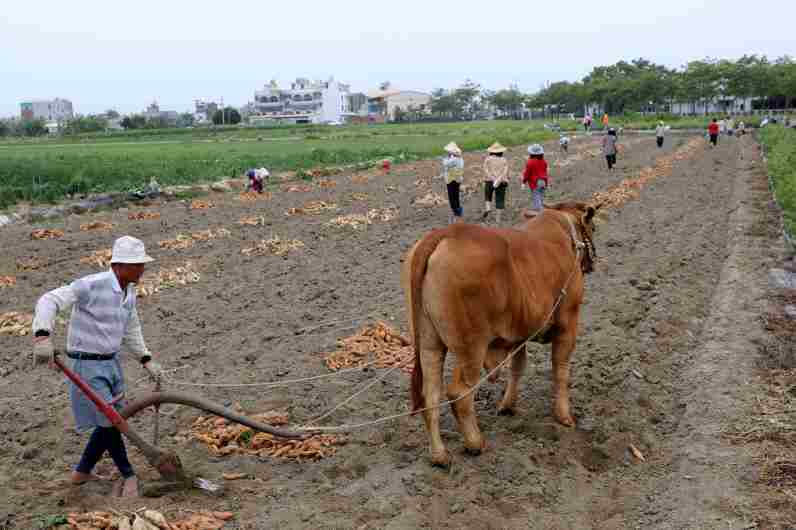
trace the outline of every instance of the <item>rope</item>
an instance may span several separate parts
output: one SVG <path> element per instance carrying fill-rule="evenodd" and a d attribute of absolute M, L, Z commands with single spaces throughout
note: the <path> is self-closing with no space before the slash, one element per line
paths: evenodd
<path fill-rule="evenodd" d="M 354 393 L 346 399 L 325 413 L 309 422 L 309 424 L 314 424 L 326 418 L 374 385 L 379 382 L 385 379 L 387 375 L 388 375 L 397 369 L 401 368 L 414 358 L 410 358 L 399 364 L 392 367 L 380 376 L 367 384 L 358 391 Z"/>
<path fill-rule="evenodd" d="M 371 382 L 323 415 L 311 421 L 309 425 L 296 427 L 297 430 L 324 432 L 347 432 L 357 429 L 371 426 L 434 409 L 453 404 L 465 398 L 474 392 L 495 373 L 510 361 L 521 349 L 543 332 L 566 294 L 566 289 L 578 268 L 578 264 L 584 244 L 575 238 L 576 253 L 574 265 L 557 299 L 542 325 L 539 329 L 520 344 L 500 363 L 464 393 L 454 399 L 443 401 L 434 406 L 427 407 L 417 410 L 392 415 L 361 423 L 324 427 L 313 427 L 311 424 L 325 418 L 345 404 L 349 402 L 382 379 L 390 372 L 406 364 L 408 360 L 401 364 L 392 368 L 380 378 Z"/>
<path fill-rule="evenodd" d="M 201 383 L 181 381 L 167 379 L 168 383 L 178 386 L 222 388 L 266 387 L 275 387 L 291 385 L 339 376 L 351 372 L 360 371 L 373 365 L 379 362 L 377 359 L 355 368 L 348 368 L 329 373 L 303 378 L 289 380 L 254 383 Z"/>

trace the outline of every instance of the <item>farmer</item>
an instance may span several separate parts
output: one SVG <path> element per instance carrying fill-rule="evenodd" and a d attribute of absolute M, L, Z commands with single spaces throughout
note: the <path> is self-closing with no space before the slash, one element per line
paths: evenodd
<path fill-rule="evenodd" d="M 528 147 L 529 157 L 522 178 L 522 184 L 527 185 L 531 193 L 533 210 L 541 212 L 543 209 L 543 202 L 545 190 L 549 186 L 548 165 L 544 158 L 544 150 L 542 146 L 538 144 L 534 144 Z"/>
<path fill-rule="evenodd" d="M 615 128 L 609 128 L 607 133 L 603 139 L 602 145 L 602 149 L 606 159 L 609 171 L 613 171 L 613 168 L 616 163 L 617 147 L 617 136 Z"/>
<path fill-rule="evenodd" d="M 263 193 L 263 186 L 264 180 L 270 176 L 269 172 L 266 168 L 262 167 L 257 169 L 249 169 L 247 172 L 247 176 L 249 179 L 247 189 L 259 193 Z"/>
<path fill-rule="evenodd" d="M 484 210 L 482 218 L 486 221 L 491 209 L 493 193 L 495 197 L 496 215 L 496 223 L 500 224 L 503 211 L 505 207 L 505 198 L 508 185 L 508 163 L 504 155 L 506 148 L 499 143 L 496 142 L 488 148 L 488 155 L 484 162 L 484 180 L 485 202 Z"/>
<path fill-rule="evenodd" d="M 136 306 L 135 284 L 144 272 L 145 263 L 152 261 L 141 241 L 127 235 L 116 240 L 113 246 L 110 270 L 83 277 L 67 285 L 46 293 L 38 301 L 33 322 L 34 356 L 37 360 L 54 359 L 54 347 L 51 335 L 57 313 L 72 308 L 67 335 L 67 356 L 73 360 L 72 370 L 80 377 L 105 401 L 119 408 L 125 391 L 125 387 L 119 353 L 123 345 L 136 356 L 153 377 L 159 378 L 162 370 L 152 357 L 144 341 Z M 93 429 L 79 463 L 71 475 L 71 483 L 77 485 L 101 478 L 91 472 L 105 452 L 109 452 L 122 477 L 121 495 L 128 497 L 138 496 L 138 481 L 128 458 L 121 434 L 84 394 L 70 381 L 70 396 L 78 433 Z"/>
<path fill-rule="evenodd" d="M 559 143 L 561 151 L 565 154 L 569 153 L 568 152 L 568 147 L 570 142 L 570 138 L 564 133 L 563 132 L 560 136 Z"/>
<path fill-rule="evenodd" d="M 446 155 L 442 160 L 442 175 L 446 183 L 449 202 L 452 212 L 449 218 L 449 224 L 460 221 L 463 213 L 460 201 L 460 187 L 463 181 L 464 173 L 464 163 L 461 150 L 455 142 L 451 142 L 444 147 Z"/>
<path fill-rule="evenodd" d="M 602 120 L 602 124 L 604 129 L 607 129 L 609 124 L 609 117 L 607 112 L 603 114 Z"/>
<path fill-rule="evenodd" d="M 663 147 L 666 128 L 663 121 L 659 121 L 658 125 L 656 128 L 656 139 L 657 145 L 659 148 Z"/>
<path fill-rule="evenodd" d="M 709 140 L 712 148 L 717 145 L 717 141 L 719 134 L 720 128 L 716 118 L 713 119 L 708 128 Z"/>

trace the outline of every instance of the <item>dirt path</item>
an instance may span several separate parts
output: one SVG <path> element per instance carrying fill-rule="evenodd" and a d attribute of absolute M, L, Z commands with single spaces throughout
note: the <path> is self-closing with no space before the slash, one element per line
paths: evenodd
<path fill-rule="evenodd" d="M 21 361 L 29 340 L 0 335 L 0 354 L 8 372 L 0 377 L 0 487 L 0 514 L 26 528 L 32 516 L 84 509 L 151 507 L 169 511 L 212 507 L 236 512 L 241 528 L 723 528 L 740 528 L 754 516 L 731 503 L 743 503 L 745 492 L 736 479 L 748 468 L 743 456 L 720 443 L 719 435 L 753 387 L 743 385 L 752 355 L 749 350 L 760 279 L 755 256 L 765 240 L 747 233 L 762 214 L 744 194 L 747 162 L 738 162 L 738 145 L 724 141 L 713 151 L 700 144 L 690 159 L 675 161 L 671 173 L 643 187 L 638 198 L 611 212 L 595 234 L 600 266 L 589 278 L 580 336 L 574 360 L 572 399 L 579 428 L 565 429 L 552 422 L 549 349 L 533 348 L 515 418 L 497 417 L 495 410 L 503 383 L 488 384 L 477 393 L 477 411 L 491 449 L 478 458 L 465 458 L 451 413 L 444 411 L 442 425 L 455 462 L 449 473 L 429 467 L 426 435 L 418 418 L 406 418 L 375 429 L 355 432 L 332 458 L 302 463 L 245 456 L 213 457 L 204 445 L 183 437 L 197 413 L 180 408 L 162 420 L 165 444 L 179 451 L 188 468 L 212 479 L 227 471 L 246 472 L 250 478 L 229 483 L 222 499 L 190 493 L 132 502 L 108 498 L 105 484 L 71 489 L 54 484 L 78 458 L 84 440 L 70 432 L 64 383 L 41 369 L 31 373 Z M 29 241 L 30 227 L 14 226 L 0 232 L 8 251 L 0 257 L 0 275 L 17 274 L 18 286 L 0 291 L 0 311 L 30 311 L 40 293 L 96 269 L 78 260 L 128 232 L 143 238 L 158 260 L 155 269 L 192 262 L 201 275 L 198 283 L 171 289 L 142 300 L 140 309 L 148 342 L 168 366 L 187 366 L 176 377 L 191 382 L 250 382 L 313 376 L 326 371 L 319 353 L 334 350 L 336 340 L 355 331 L 350 327 L 382 318 L 406 330 L 398 274 L 401 256 L 422 233 L 447 219 L 447 207 L 416 208 L 411 201 L 429 190 L 415 183 L 438 174 L 437 163 L 429 161 L 399 166 L 387 177 L 370 171 L 368 183 L 338 175 L 335 188 L 296 192 L 275 191 L 272 201 L 242 202 L 233 194 L 211 196 L 217 207 L 197 211 L 176 203 L 153 205 L 161 221 L 128 221 L 126 211 L 69 218 L 60 226 L 67 232 L 63 240 Z M 653 138 L 628 136 L 618 171 L 610 175 L 594 152 L 599 138 L 577 138 L 569 162 L 556 168 L 552 197 L 587 199 L 685 145 L 690 138 L 672 135 L 664 149 L 656 149 Z M 202 393 L 223 402 L 238 403 L 249 412 L 284 410 L 299 423 L 329 408 L 374 374 L 368 371 L 341 378 L 267 390 L 202 389 Z M 371 419 L 406 410 L 408 378 L 398 373 L 328 419 L 330 425 Z M 395 207 L 399 218 L 355 231 L 324 226 L 336 215 Z M 242 256 L 239 250 L 275 235 L 303 241 L 305 249 L 284 256 Z M 230 235 L 181 250 L 157 249 L 157 241 L 218 226 L 230 229 Z M 339 211 L 286 217 L 285 210 L 302 207 L 309 199 L 336 203 Z M 16 260 L 47 257 L 55 263 L 45 270 L 15 273 Z M 465 199 L 465 220 L 476 222 L 482 206 L 480 189 Z M 114 222 L 114 232 L 81 232 L 78 225 L 97 219 Z M 509 199 L 515 216 L 529 198 L 514 186 Z M 467 155 L 467 175 L 472 182 L 481 157 Z M 509 152 L 516 175 L 525 155 L 520 148 Z M 149 435 L 152 418 L 144 414 L 134 425 Z M 237 226 L 243 216 L 262 217 L 261 226 Z M 136 455 L 137 469 L 145 480 L 155 478 Z M 132 383 L 143 374 L 130 363 L 127 378 Z M 628 451 L 631 444 L 647 457 L 642 463 Z M 141 383 L 132 392 L 147 391 Z"/>

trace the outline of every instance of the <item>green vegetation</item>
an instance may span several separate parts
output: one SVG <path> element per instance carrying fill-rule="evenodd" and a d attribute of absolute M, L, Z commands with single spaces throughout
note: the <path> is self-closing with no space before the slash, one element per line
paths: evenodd
<path fill-rule="evenodd" d="M 761 134 L 762 141 L 768 154 L 768 161 L 769 173 L 772 178 L 777 199 L 783 211 L 786 228 L 791 236 L 796 236 L 796 129 L 791 128 L 787 129 L 781 126 L 769 126 L 764 128 Z"/>
<path fill-rule="evenodd" d="M 264 166 L 276 171 L 297 170 L 375 161 L 385 158 L 404 161 L 441 155 L 443 145 L 454 140 L 466 151 L 486 149 L 495 140 L 509 146 L 540 141 L 552 137 L 539 122 L 517 121 L 491 121 L 458 123 L 331 127 L 327 126 L 281 127 L 266 129 L 240 128 L 134 131 L 105 135 L 84 134 L 69 138 L 16 141 L 0 144 L 0 209 L 21 201 L 45 202 L 58 200 L 72 193 L 123 191 L 141 188 L 154 176 L 161 185 L 188 184 L 242 175 L 246 168 Z"/>
<path fill-rule="evenodd" d="M 586 104 L 599 103 L 610 115 L 630 111 L 660 111 L 673 102 L 696 102 L 721 101 L 729 97 L 759 97 L 755 104 L 758 109 L 776 108 L 781 109 L 791 108 L 796 102 L 796 61 L 787 55 L 771 62 L 764 56 L 751 55 L 742 57 L 736 61 L 709 59 L 689 62 L 683 69 L 671 69 L 644 59 L 638 59 L 631 62 L 621 61 L 613 65 L 596 67 L 579 82 L 557 82 L 529 98 L 531 107 L 551 107 L 558 112 L 580 112 Z"/>

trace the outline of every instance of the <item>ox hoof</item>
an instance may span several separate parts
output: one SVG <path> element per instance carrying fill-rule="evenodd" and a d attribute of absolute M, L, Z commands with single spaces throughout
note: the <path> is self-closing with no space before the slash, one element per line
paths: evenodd
<path fill-rule="evenodd" d="M 466 455 L 473 456 L 477 456 L 481 455 L 483 451 L 487 448 L 486 440 L 482 440 L 480 444 L 479 444 L 474 447 L 470 447 L 466 445 L 464 451 Z"/>
<path fill-rule="evenodd" d="M 571 415 L 556 415 L 556 420 L 562 425 L 568 427 L 574 427 L 576 423 L 574 419 Z"/>
<path fill-rule="evenodd" d="M 467 448 L 467 446 L 464 450 L 465 454 L 469 456 L 480 456 L 482 452 L 482 448 Z"/>
<path fill-rule="evenodd" d="M 449 468 L 451 462 L 451 458 L 448 452 L 446 450 L 444 453 L 438 454 L 433 454 L 431 460 L 432 466 L 441 468 L 445 469 Z"/>

